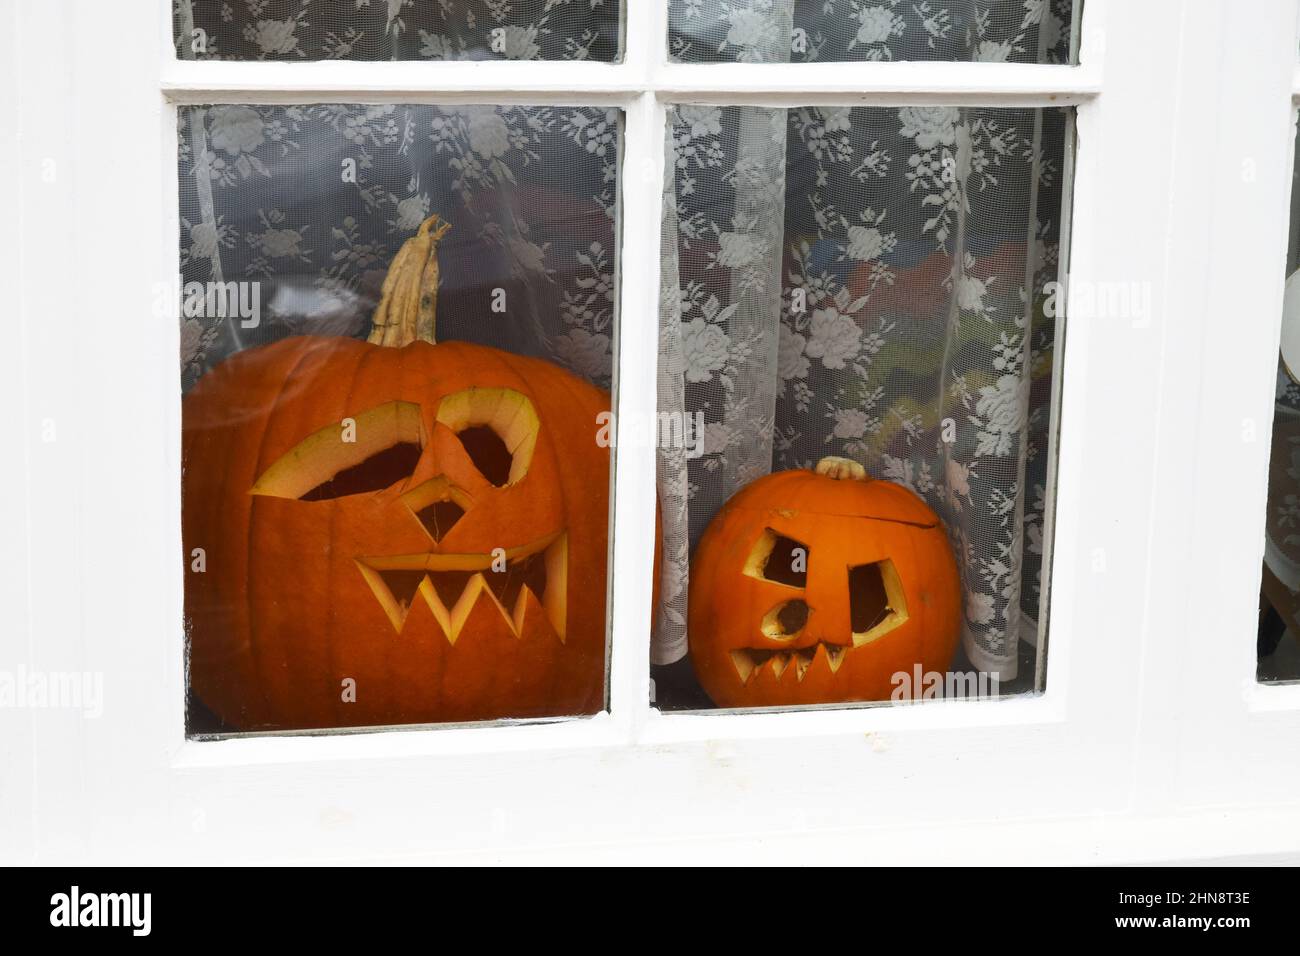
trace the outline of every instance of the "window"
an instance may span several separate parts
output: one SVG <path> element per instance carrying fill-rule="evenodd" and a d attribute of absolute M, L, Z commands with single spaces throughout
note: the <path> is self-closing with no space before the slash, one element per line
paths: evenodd
<path fill-rule="evenodd" d="M 178 57 L 213 60 L 299 61 L 304 60 L 583 60 L 617 62 L 622 42 L 619 4 L 518 3 L 483 0 L 460 3 L 423 4 L 410 2 L 358 3 L 354 0 L 319 0 L 306 4 L 266 2 L 214 3 L 189 1 L 175 3 L 174 21 Z"/>
<path fill-rule="evenodd" d="M 191 735 L 590 715 L 603 709 L 607 524 L 573 512 L 606 512 L 607 442 L 596 441 L 614 358 L 618 186 L 623 114 L 616 106 L 217 103 L 178 109 L 182 278 L 183 496 Z M 837 704 L 933 698 L 1041 690 L 1045 641 L 1038 623 L 1043 564 L 1062 221 L 1066 213 L 1073 113 L 1058 108 L 739 106 L 668 103 L 661 276 L 676 287 L 660 308 L 659 421 L 681 424 L 659 444 L 661 550 L 651 692 L 658 707 Z M 368 10 L 357 17 L 338 4 L 304 5 L 282 20 L 266 4 L 224 9 L 179 3 L 175 35 L 180 60 L 369 59 L 380 41 L 394 59 L 541 58 L 583 59 L 612 11 L 526 17 L 511 5 Z M 933 58 L 1045 63 L 1069 61 L 1074 7 L 1063 1 L 1005 16 L 959 10 L 793 13 L 794 6 L 673 6 L 669 19 L 674 59 L 754 62 Z M 769 493 L 767 522 L 810 540 L 779 559 L 800 568 L 799 594 L 767 594 L 783 569 L 720 568 L 705 525 L 732 521 L 743 485 L 812 471 L 841 502 L 827 505 L 840 529 L 860 516 L 864 551 L 845 550 L 792 515 L 798 491 Z M 870 466 L 862 478 L 833 484 L 819 462 L 841 459 Z M 763 547 L 770 527 L 735 528 L 739 546 Z"/>
<path fill-rule="evenodd" d="M 562 846 L 565 857 L 591 859 L 635 848 L 673 860 L 817 855 L 857 860 L 967 859 L 994 840 L 1005 860 L 1180 860 L 1299 853 L 1293 821 L 1300 774 L 1287 756 L 1300 735 L 1296 684 L 1257 682 L 1256 636 L 1292 168 L 1296 5 L 1269 3 L 1243 29 L 1239 4 L 1088 0 L 1055 37 L 1024 3 L 727 4 L 735 14 L 782 7 L 791 14 L 775 47 L 761 19 L 731 17 L 717 3 L 511 4 L 511 15 L 467 31 L 417 4 L 229 5 L 234 19 L 196 13 L 186 54 L 184 4 L 16 5 L 0 64 L 18 94 L 2 107 L 9 137 L 1 196 L 24 252 L 6 264 L 18 306 L 0 394 L 22 412 L 20 463 L 3 473 L 16 532 L 0 543 L 19 572 L 3 577 L 12 625 L 0 639 L 14 664 L 7 686 L 58 686 L 60 675 L 88 675 L 86 707 L 56 710 L 30 701 L 9 715 L 7 764 L 23 785 L 2 791 L 5 845 L 38 860 L 148 854 L 178 860 L 511 857 Z M 610 390 L 609 482 L 584 485 L 580 520 L 609 522 L 593 595 L 600 687 L 593 705 L 466 711 L 433 723 L 400 696 L 393 707 L 341 721 L 332 712 L 235 728 L 209 707 L 208 723 L 186 723 L 202 655 L 187 658 L 181 624 L 193 569 L 189 506 L 182 498 L 189 395 L 239 356 L 284 346 L 302 321 L 342 323 L 360 346 L 384 293 L 383 277 L 408 240 L 426 256 L 398 321 L 388 326 L 428 328 L 424 293 L 437 286 L 435 349 L 470 343 L 556 364 L 567 307 L 584 312 L 570 373 Z M 988 376 L 1022 288 L 1029 343 L 1047 313 L 1052 266 L 1035 252 L 1058 243 L 1060 325 L 1044 364 L 1021 368 L 1042 456 L 1012 456 L 1015 471 L 1044 467 L 1040 532 L 1029 531 L 1036 493 L 1016 492 L 1020 594 L 994 598 L 993 623 L 1017 607 L 1015 684 L 995 700 L 928 700 L 917 706 L 715 701 L 666 670 L 688 661 L 662 654 L 667 590 L 655 594 L 656 514 L 671 534 L 677 503 L 663 497 L 663 445 L 655 434 L 664 408 L 704 412 L 705 441 L 732 447 L 723 426 L 727 361 L 765 361 L 775 373 L 748 397 L 772 408 L 768 440 L 799 430 L 790 446 L 748 449 L 774 475 L 829 458 L 920 473 L 904 437 L 836 420 L 835 391 L 864 353 L 862 342 L 891 321 L 921 326 L 907 355 L 873 354 L 884 408 L 907 392 L 906 375 L 953 384 L 947 373 L 987 361 Z M 309 512 L 351 523 L 349 499 L 387 495 L 418 546 L 358 549 L 348 572 L 368 604 L 355 605 L 392 634 L 406 612 L 438 617 L 454 604 L 429 574 L 481 567 L 432 567 L 475 510 L 466 488 L 440 470 L 423 475 L 434 440 L 476 475 L 483 494 L 507 493 L 536 475 L 546 420 L 535 394 L 498 380 L 490 397 L 448 388 L 435 403 L 402 394 L 305 402 L 302 415 L 283 418 L 255 462 L 206 449 L 254 508 L 295 523 Z M 907 589 L 926 519 L 890 522 L 906 546 L 871 552 L 845 530 L 772 519 L 753 525 L 738 543 L 732 574 L 781 600 L 749 602 L 759 631 L 769 637 L 805 633 L 824 585 L 836 598 L 854 648 L 793 643 L 789 654 L 738 642 L 721 662 L 737 676 L 838 667 L 905 632 L 923 607 Z M 967 240 L 939 247 L 938 203 L 890 204 L 897 183 L 915 182 L 922 199 L 977 147 L 1002 187 L 1029 196 L 1037 182 L 1038 216 L 989 185 L 966 213 Z M 521 576 L 503 584 L 503 599 L 531 593 L 546 613 L 559 525 L 532 532 L 529 507 L 490 548 L 456 548 L 482 562 L 501 546 Z M 481 195 L 471 229 L 437 150 L 435 122 L 480 158 L 502 160 L 502 173 Z M 189 282 L 237 283 L 222 336 L 205 343 L 177 307 Z M 532 344 L 493 341 L 504 330 L 469 318 L 499 287 L 510 309 L 537 304 Z M 998 323 L 958 306 L 954 361 L 934 360 L 946 273 L 970 302 L 996 303 Z M 699 327 L 677 396 L 664 394 L 664 300 L 676 305 L 680 344 Z M 942 418 L 954 418 L 963 467 L 982 429 L 935 403 L 922 411 L 917 449 L 942 447 Z M 808 794 L 867 795 L 819 813 L 790 811 Z M 735 347 L 760 318 L 778 345 L 762 356 Z M 260 282 L 257 328 L 242 326 L 240 282 Z M 1033 533 L 1044 542 L 1042 593 L 1023 557 Z M 382 667 L 358 682 L 356 707 L 375 688 L 395 687 Z M 1040 176 L 1024 175 L 1025 140 L 1039 137 Z M 687 508 L 685 533 L 703 535 L 714 517 Z M 290 612 L 293 585 L 266 598 L 268 613 Z M 971 500 L 993 493 L 995 471 L 971 479 Z M 236 390 L 257 416 L 265 380 Z M 745 286 L 744 264 L 763 259 L 762 288 Z M 830 480 L 858 481 L 850 463 L 829 460 Z M 761 235 L 737 225 L 739 212 L 778 227 Z M 964 590 L 957 610 L 966 622 L 985 614 Z M 289 549 L 266 548 L 286 576 L 296 566 Z M 870 165 L 874 141 L 891 159 L 881 178 Z M 281 701 L 313 688 L 287 683 L 268 687 Z M 1000 168 L 993 138 L 1014 128 Z M 1079 56 L 1045 56 L 1071 36 Z M 950 531 L 959 520 L 918 496 Z M 809 181 L 843 219 L 807 197 Z M 401 151 L 407 116 L 420 133 Z"/>
<path fill-rule="evenodd" d="M 1296 450 L 1300 437 L 1295 427 L 1300 413 L 1300 387 L 1295 378 L 1297 321 L 1300 317 L 1300 287 L 1295 279 L 1300 262 L 1300 192 L 1292 179 L 1290 238 L 1287 254 L 1286 289 L 1283 302 L 1282 345 L 1277 371 L 1276 404 L 1273 420 L 1270 456 L 1263 573 L 1257 641 L 1259 681 L 1270 683 L 1300 681 L 1300 628 L 1296 624 L 1296 592 L 1300 590 L 1300 576 L 1294 548 L 1300 539 L 1295 530 L 1300 504 L 1296 491 L 1300 480 Z"/>
<path fill-rule="evenodd" d="M 178 124 L 182 276 L 183 494 L 190 733 L 201 734 L 592 715 L 605 706 L 609 446 L 599 440 L 601 419 L 609 415 L 617 249 L 614 212 L 623 115 L 616 107 L 325 103 L 281 106 L 234 104 L 182 106 Z"/>
<path fill-rule="evenodd" d="M 1053 292 L 1062 284 L 1060 223 L 1067 212 L 1072 113 L 1057 109 L 802 106 L 786 109 L 681 105 L 668 112 L 673 179 L 666 191 L 663 262 L 678 291 L 661 314 L 660 416 L 694 441 L 660 443 L 665 569 L 654 647 L 656 704 L 666 709 L 932 699 L 935 695 L 992 697 L 1041 688 L 1038 598 L 1045 587 L 1043 526 L 1050 483 L 1054 342 L 1059 338 Z M 891 568 L 893 618 L 888 638 L 863 616 L 872 590 L 865 569 Z M 790 483 L 841 458 L 867 466 L 861 479 L 816 478 L 807 489 Z M 798 606 L 800 619 L 775 630 L 771 619 Z M 674 664 L 689 642 L 691 668 Z M 818 530 L 816 514 L 833 516 Z"/>

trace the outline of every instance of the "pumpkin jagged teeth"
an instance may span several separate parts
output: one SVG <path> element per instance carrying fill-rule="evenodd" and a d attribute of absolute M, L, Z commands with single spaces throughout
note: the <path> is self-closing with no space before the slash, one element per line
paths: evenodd
<path fill-rule="evenodd" d="M 784 651 L 756 648 L 735 649 L 729 652 L 732 661 L 743 684 L 747 684 L 767 667 L 774 679 L 780 680 L 794 663 L 793 673 L 798 681 L 802 681 L 818 657 L 824 657 L 827 665 L 833 674 L 842 666 L 850 646 L 818 642 L 811 646 Z"/>
<path fill-rule="evenodd" d="M 799 681 L 803 680 L 815 657 L 817 645 L 812 646 L 814 647 L 797 650 L 794 655 L 795 659 L 796 676 Z"/>
<path fill-rule="evenodd" d="M 792 655 L 787 652 L 778 652 L 767 649 L 737 649 L 730 652 L 731 659 L 742 682 L 746 684 L 757 677 L 767 665 L 771 665 L 770 669 L 775 677 L 779 678 L 789 665 Z"/>
<path fill-rule="evenodd" d="M 778 679 L 780 678 L 791 662 L 792 655 L 789 653 L 775 653 L 771 662 L 771 667 L 774 677 Z"/>
<path fill-rule="evenodd" d="M 730 651 L 730 656 L 742 683 L 747 683 L 757 668 L 751 652 L 743 649 Z"/>
<path fill-rule="evenodd" d="M 755 664 L 754 671 L 750 678 L 755 677 L 774 656 L 774 652 L 767 650 L 751 651 Z"/>
<path fill-rule="evenodd" d="M 565 612 L 567 569 L 567 537 L 562 532 L 536 545 L 516 549 L 503 572 L 493 571 L 494 555 L 420 555 L 356 559 L 356 564 L 397 632 L 401 633 L 417 595 L 427 604 L 451 645 L 455 644 L 464 623 L 480 599 L 491 600 L 516 636 L 521 636 L 527 596 L 531 594 L 547 616 L 560 642 L 565 642 Z M 422 563 L 448 560 L 472 565 L 473 570 L 429 568 Z"/>

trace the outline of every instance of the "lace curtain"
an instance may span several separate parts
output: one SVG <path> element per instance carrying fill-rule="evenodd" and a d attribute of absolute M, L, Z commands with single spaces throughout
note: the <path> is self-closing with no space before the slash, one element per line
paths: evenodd
<path fill-rule="evenodd" d="M 436 212 L 454 225 L 440 246 L 439 337 L 487 344 L 556 362 L 604 388 L 610 387 L 614 311 L 616 167 L 622 121 L 617 110 L 602 108 L 320 104 L 304 106 L 194 106 L 179 110 L 182 282 L 256 282 L 262 309 L 256 325 L 182 317 L 182 367 L 184 388 L 232 352 L 294 334 L 365 336 L 388 263 L 425 218 Z"/>
<path fill-rule="evenodd" d="M 1074 0 L 670 0 L 670 56 L 681 62 L 866 61 L 920 60 L 1043 63 L 1068 62 L 1077 4 Z"/>
<path fill-rule="evenodd" d="M 174 0 L 177 52 L 182 58 L 254 60 L 400 60 L 533 59 L 614 61 L 620 57 L 620 0 Z"/>
<path fill-rule="evenodd" d="M 235 322 L 212 324 L 182 319 L 183 387 L 234 351 L 297 333 L 365 336 L 387 264 L 424 218 L 436 211 L 455 226 L 439 247 L 443 265 L 438 334 L 549 359 L 608 389 L 611 380 L 616 258 L 615 214 L 621 113 L 613 108 L 327 104 L 289 107 L 217 106 L 179 110 L 183 282 L 255 280 L 263 291 L 264 320 L 250 330 Z M 244 60 L 553 58 L 614 60 L 621 40 L 617 0 L 182 0 L 174 0 L 175 40 L 182 58 Z"/>
<path fill-rule="evenodd" d="M 1009 681 L 1017 675 L 1019 641 L 1037 641 L 1053 353 L 1053 321 L 1042 314 L 1043 286 L 1057 277 L 1067 119 L 1064 111 L 930 108 L 780 109 L 683 105 L 670 110 L 664 202 L 659 398 L 661 409 L 705 422 L 697 445 L 662 448 L 659 465 L 665 563 L 651 659 L 665 665 L 685 654 L 690 551 L 718 507 L 742 484 L 774 469 L 806 466 L 827 453 L 857 458 L 875 475 L 911 486 L 939 512 L 949 527 L 966 586 L 965 653 L 973 665 Z M 180 111 L 184 280 L 257 279 L 266 286 L 266 320 L 255 330 L 183 319 L 185 383 L 234 350 L 296 332 L 362 334 L 386 262 L 425 215 L 436 210 L 456 223 L 446 243 L 438 333 L 545 357 L 609 386 L 615 279 L 618 113 L 601 108 L 318 105 L 299 107 L 198 106 Z M 619 3 L 609 0 L 176 0 L 177 45 L 181 56 L 213 59 L 619 58 Z M 669 55 L 680 61 L 957 60 L 1068 62 L 1076 10 L 1065 0 L 670 0 Z M 503 286 L 510 307 L 497 315 L 488 301 Z"/>
<path fill-rule="evenodd" d="M 739 486 L 774 469 L 808 467 L 827 453 L 855 458 L 873 475 L 912 487 L 945 519 L 961 569 L 966 598 L 963 648 L 972 666 L 1010 681 L 1018 676 L 1020 639 L 1037 644 L 1053 359 L 1053 322 L 1042 309 L 1044 284 L 1057 279 L 1066 117 L 1064 111 L 929 107 L 764 109 L 752 107 L 679 106 L 671 111 L 665 151 L 671 180 L 665 184 L 659 392 L 661 410 L 704 419 L 698 444 L 661 449 L 659 464 L 665 559 L 652 661 L 667 665 L 685 655 L 690 553 L 711 518 Z M 956 59 L 1067 63 L 1073 11 L 1068 1 L 912 3 L 673 0 L 672 52 L 680 60 Z"/>
<path fill-rule="evenodd" d="M 1288 354 L 1284 343 L 1275 381 L 1275 409 L 1272 423 L 1264 556 L 1264 582 L 1261 595 L 1261 618 L 1258 636 L 1258 679 L 1265 681 L 1300 681 L 1300 629 L 1296 624 L 1300 590 L 1300 383 L 1293 376 L 1297 374 L 1295 357 Z M 1283 323 L 1294 320 L 1297 293 L 1300 289 L 1300 241 L 1300 151 L 1297 151 L 1292 186 L 1286 290 Z"/>

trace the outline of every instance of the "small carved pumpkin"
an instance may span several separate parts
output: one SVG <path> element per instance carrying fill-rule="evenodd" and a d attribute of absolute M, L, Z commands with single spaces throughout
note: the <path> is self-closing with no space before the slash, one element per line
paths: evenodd
<path fill-rule="evenodd" d="M 783 706 L 888 699 L 897 673 L 911 673 L 918 662 L 925 671 L 945 672 L 955 651 L 960 629 L 960 584 L 948 537 L 937 516 L 912 492 L 896 484 L 868 479 L 861 464 L 828 456 L 813 469 L 777 472 L 751 482 L 726 503 L 705 531 L 692 562 L 689 596 L 689 651 L 700 683 L 716 704 L 725 707 Z"/>
<path fill-rule="evenodd" d="M 467 343 L 432 344 L 438 275 L 436 244 L 447 228 L 433 217 L 399 250 L 386 279 L 369 342 L 337 337 L 296 337 L 237 354 L 203 377 L 183 403 L 184 541 L 187 556 L 202 548 L 205 568 L 188 572 L 186 594 L 192 686 L 200 700 L 230 726 L 244 729 L 373 725 L 593 713 L 603 706 L 609 452 L 596 441 L 598 413 L 609 410 L 609 395 L 549 363 Z"/>

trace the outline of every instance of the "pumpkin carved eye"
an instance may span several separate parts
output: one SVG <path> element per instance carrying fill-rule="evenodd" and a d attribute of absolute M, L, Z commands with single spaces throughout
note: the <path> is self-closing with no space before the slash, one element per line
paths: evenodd
<path fill-rule="evenodd" d="M 521 393 L 507 388 L 471 388 L 445 397 L 439 406 L 436 420 L 456 433 L 469 457 L 482 476 L 498 488 L 515 484 L 525 476 L 529 468 L 538 437 L 540 421 L 531 401 Z"/>
<path fill-rule="evenodd" d="M 782 535 L 767 527 L 751 550 L 744 569 L 746 575 L 795 588 L 805 588 L 807 583 L 807 569 L 809 557 L 808 546 L 791 538 Z"/>
<path fill-rule="evenodd" d="M 411 476 L 425 443 L 419 405 L 406 402 L 389 402 L 354 416 L 353 441 L 344 441 L 341 425 L 331 425 L 312 434 L 278 459 L 262 473 L 250 490 L 250 494 L 313 501 L 319 501 L 383 490 Z"/>
<path fill-rule="evenodd" d="M 327 500 L 352 495 L 380 491 L 406 479 L 413 471 L 421 454 L 421 446 L 413 442 L 401 442 L 372 455 L 361 462 L 345 469 L 299 497 L 303 501 Z"/>
<path fill-rule="evenodd" d="M 860 646 L 873 641 L 907 621 L 908 615 L 901 581 L 892 561 L 887 559 L 879 562 L 850 567 L 848 571 L 851 628 L 854 646 Z"/>

